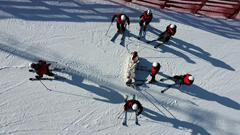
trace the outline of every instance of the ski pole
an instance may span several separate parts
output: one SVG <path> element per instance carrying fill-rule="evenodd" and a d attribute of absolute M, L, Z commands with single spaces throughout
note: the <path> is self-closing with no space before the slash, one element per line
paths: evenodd
<path fill-rule="evenodd" d="M 147 43 L 149 43 L 159 40 L 157 39 L 151 41 L 147 41 Z"/>
<path fill-rule="evenodd" d="M 122 116 L 122 114 L 126 111 L 124 110 L 118 117 L 119 120 L 120 116 Z"/>
<path fill-rule="evenodd" d="M 107 35 L 108 32 L 112 24 L 112 21 L 111 24 L 110 24 L 108 29 L 105 35 Z"/>
<path fill-rule="evenodd" d="M 50 89 L 45 86 L 47 85 L 43 85 L 45 84 L 40 80 L 39 80 L 46 89 L 52 91 Z"/>

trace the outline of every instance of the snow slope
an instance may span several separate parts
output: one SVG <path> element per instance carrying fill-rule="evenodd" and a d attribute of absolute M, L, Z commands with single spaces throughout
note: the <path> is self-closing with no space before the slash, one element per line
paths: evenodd
<path fill-rule="evenodd" d="M 240 135 L 240 119 L 239 112 L 240 108 L 239 89 L 240 65 L 238 61 L 240 54 L 239 44 L 240 40 L 240 25 L 238 21 L 234 20 L 217 19 L 152 8 L 154 18 L 147 30 L 146 40 L 151 40 L 156 38 L 160 32 L 164 31 L 166 26 L 174 22 L 177 26 L 177 33 L 169 42 L 156 49 L 152 48 L 156 43 L 147 44 L 136 39 L 138 35 L 137 28 L 140 14 L 149 7 L 111 0 L 59 0 L 0 0 L 0 107 L 0 134 L 28 135 L 81 134 L 87 135 L 98 134 L 144 134 L 185 135 L 191 134 Z M 172 81 L 166 81 L 162 83 L 149 84 L 134 88 L 125 87 L 123 79 L 124 62 L 129 52 L 138 51 L 140 58 L 140 65 L 150 68 L 153 61 L 158 61 L 162 66 L 160 72 L 156 77 L 157 79 L 178 74 L 191 73 L 195 78 L 194 84 L 190 86 L 174 87 L 163 93 L 159 93 Z M 34 73 L 28 72 L 30 62 L 35 62 L 39 60 L 54 61 L 58 63 L 52 63 L 51 67 L 67 68 L 62 71 L 53 72 L 68 79 L 62 80 L 43 80 L 42 83 L 52 91 L 48 91 L 39 81 L 29 81 L 28 77 L 35 77 Z M 134 125 L 135 118 L 133 113 L 129 112 L 127 116 L 127 126 L 121 126 L 123 118 L 117 119 L 122 110 L 125 95 L 133 95 L 141 102 L 144 108 L 142 115 L 138 119 L 140 125 Z M 130 17 L 131 23 L 126 32 L 125 45 L 120 45 L 121 35 L 116 39 L 115 43 L 110 41 L 116 30 L 116 19 L 105 36 L 113 13 L 126 13 Z M 136 78 L 141 79 L 148 78 L 148 73 L 144 71 L 137 71 Z"/>

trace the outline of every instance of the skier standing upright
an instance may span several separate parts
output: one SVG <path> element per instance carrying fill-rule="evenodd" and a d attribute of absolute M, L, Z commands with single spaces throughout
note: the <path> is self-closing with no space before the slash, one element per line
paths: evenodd
<path fill-rule="evenodd" d="M 160 68 L 161 67 L 159 63 L 155 62 L 153 62 L 150 76 L 152 76 L 152 79 L 148 82 L 151 83 L 156 81 L 155 78 L 156 74 L 159 72 Z"/>
<path fill-rule="evenodd" d="M 112 23 L 116 17 L 117 19 L 117 32 L 120 32 L 121 29 L 122 33 L 123 35 L 125 31 L 125 21 L 127 21 L 128 25 L 130 25 L 130 21 L 129 17 L 124 14 L 114 14 L 111 21 Z"/>
<path fill-rule="evenodd" d="M 49 67 L 51 64 L 52 63 L 47 64 L 45 61 L 39 60 L 38 63 L 30 63 L 30 67 L 34 69 L 38 75 L 34 76 L 38 79 L 42 78 L 44 74 L 48 75 L 49 76 L 54 76 L 54 74 L 53 73 L 49 71 Z"/>
<path fill-rule="evenodd" d="M 143 31 L 146 31 L 146 28 L 148 24 L 152 21 L 153 16 L 151 10 L 147 10 L 145 11 L 141 14 L 140 19 L 141 19 L 139 23 L 140 27 L 140 30 L 142 28 L 144 21 L 145 23 Z"/>
<path fill-rule="evenodd" d="M 139 116 L 142 112 L 143 108 L 141 104 L 138 100 L 132 99 L 130 100 L 129 100 L 125 103 L 124 108 L 125 111 L 129 109 L 131 109 L 136 112 L 136 116 Z"/>

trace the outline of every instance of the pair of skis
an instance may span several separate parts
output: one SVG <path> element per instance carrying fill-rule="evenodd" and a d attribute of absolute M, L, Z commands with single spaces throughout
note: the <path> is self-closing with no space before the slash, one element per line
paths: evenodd
<path fill-rule="evenodd" d="M 123 126 L 127 126 L 127 110 L 124 110 L 124 118 L 122 124 Z M 137 116 L 137 112 L 135 112 L 135 124 L 138 125 L 139 125 Z M 128 99 L 128 97 L 126 94 L 125 103 L 126 103 Z M 135 95 L 133 95 L 133 99 L 135 99 Z"/>

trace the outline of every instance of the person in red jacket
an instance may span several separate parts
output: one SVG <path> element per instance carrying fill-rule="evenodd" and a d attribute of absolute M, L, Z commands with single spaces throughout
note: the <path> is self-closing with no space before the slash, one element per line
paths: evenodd
<path fill-rule="evenodd" d="M 139 59 L 138 54 L 135 50 L 133 53 L 133 55 L 132 59 L 134 63 L 138 62 Z"/>
<path fill-rule="evenodd" d="M 167 35 L 165 39 L 164 38 L 163 43 L 166 42 L 168 42 L 171 36 L 174 36 L 176 32 L 177 26 L 175 24 L 171 24 L 167 26 L 165 31 L 160 34 L 157 40 L 159 40 L 163 38 L 165 34 L 166 35 Z"/>
<path fill-rule="evenodd" d="M 112 22 L 111 20 L 112 23 L 116 17 L 117 19 L 117 31 L 118 33 L 121 29 L 123 35 L 125 31 L 125 22 L 126 20 L 129 26 L 130 24 L 130 22 L 129 17 L 124 14 L 114 14 L 112 18 Z"/>
<path fill-rule="evenodd" d="M 159 72 L 160 68 L 161 67 L 159 63 L 155 62 L 153 62 L 150 76 L 152 76 L 152 79 L 148 82 L 151 83 L 156 81 L 155 78 L 156 74 Z"/>
<path fill-rule="evenodd" d="M 178 79 L 176 80 L 181 80 L 181 81 L 178 85 L 180 86 L 184 84 L 185 85 L 189 85 L 193 84 L 194 80 L 194 77 L 190 74 L 187 74 L 183 75 L 178 75 L 180 76 L 176 75 L 172 77 L 169 78 L 171 78 Z"/>
<path fill-rule="evenodd" d="M 142 112 L 143 108 L 141 104 L 138 100 L 132 99 L 130 100 L 129 100 L 125 103 L 124 108 L 125 111 L 129 109 L 131 109 L 136 112 L 136 116 L 139 116 Z"/>
<path fill-rule="evenodd" d="M 145 11 L 144 11 L 140 17 L 140 19 L 141 19 L 139 23 L 140 27 L 140 30 L 142 28 L 144 21 L 145 23 L 143 31 L 146 31 L 146 28 L 148 24 L 152 21 L 153 16 L 151 10 L 147 10 Z"/>
<path fill-rule="evenodd" d="M 49 76 L 54 76 L 54 74 L 53 73 L 49 71 L 49 66 L 52 64 L 47 64 L 45 61 L 39 60 L 38 63 L 31 63 L 30 66 L 31 68 L 35 69 L 37 74 L 38 74 L 38 76 L 34 76 L 38 79 L 42 78 L 44 74 L 48 75 Z"/>

